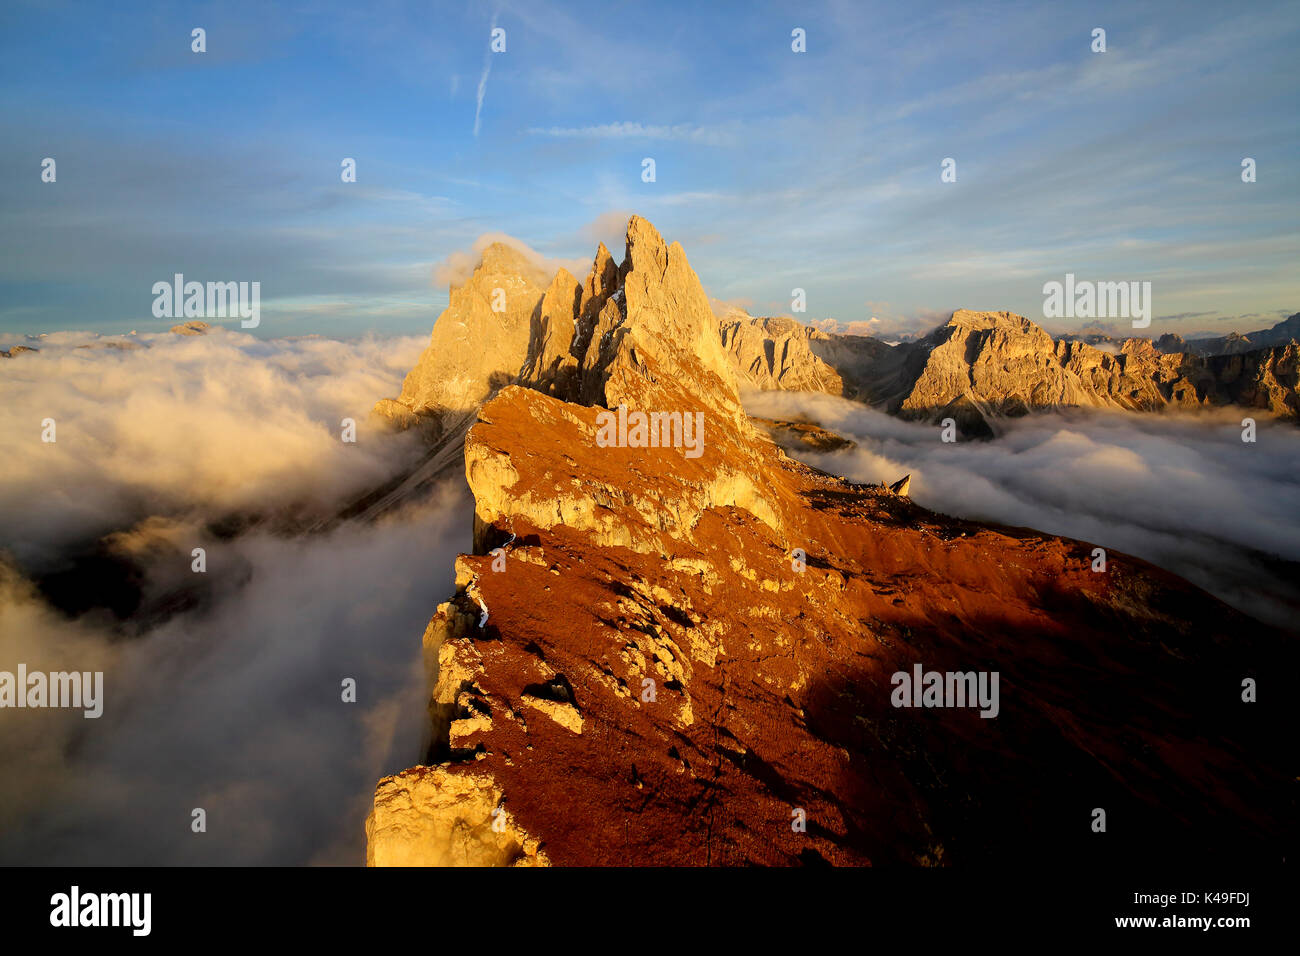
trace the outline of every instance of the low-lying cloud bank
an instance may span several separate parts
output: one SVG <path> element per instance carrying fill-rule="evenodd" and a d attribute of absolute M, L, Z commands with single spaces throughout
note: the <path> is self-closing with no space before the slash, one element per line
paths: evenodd
<path fill-rule="evenodd" d="M 1181 576 L 1261 620 L 1294 630 L 1300 606 L 1300 583 L 1293 562 L 1300 561 L 1300 429 L 1259 416 L 1256 443 L 1241 441 L 1241 408 L 1194 414 L 1134 414 L 1075 411 L 1035 415 L 1004 422 L 1006 432 L 992 442 L 942 443 L 937 425 L 909 423 L 843 398 L 808 393 L 749 392 L 745 399 L 750 414 L 777 419 L 805 418 L 855 440 L 859 447 L 828 453 L 798 451 L 796 456 L 817 468 L 861 482 L 892 482 L 911 472 L 911 497 L 922 506 L 955 516 L 1019 526 L 1083 540 L 1146 559 Z"/>
<path fill-rule="evenodd" d="M 104 671 L 104 716 L 86 720 L 80 710 L 0 709 L 0 864 L 358 864 L 365 858 L 362 825 L 376 779 L 418 760 L 425 730 L 420 636 L 435 605 L 451 591 L 453 556 L 470 547 L 467 492 L 455 482 L 375 523 L 342 523 L 329 532 L 290 536 L 265 527 L 228 539 L 205 537 L 207 572 L 192 573 L 189 546 L 206 523 L 236 513 L 266 513 L 307 503 L 325 513 L 398 472 L 416 452 L 410 436 L 385 436 L 368 431 L 366 416 L 375 396 L 393 394 L 424 344 L 424 337 L 346 342 L 315 339 L 263 341 L 223 330 L 204 337 L 138 336 L 139 349 L 105 348 L 106 340 L 53 337 L 0 367 L 0 438 L 7 458 L 0 485 L 0 669 Z M 140 561 L 146 593 L 202 580 L 202 601 L 182 602 L 143 635 L 124 638 L 106 611 L 71 619 L 52 608 L 32 582 L 34 572 L 109 531 Z M 358 422 L 357 444 L 341 442 L 339 421 L 348 416 Z M 40 441 L 44 418 L 56 419 L 56 443 Z M 206 833 L 192 832 L 193 810 L 206 813 Z M 343 701 L 343 680 L 355 680 L 356 703 Z"/>
<path fill-rule="evenodd" d="M 257 512 L 286 507 L 321 505 L 369 487 L 389 473 L 396 459 L 415 450 L 413 440 L 378 441 L 365 424 L 376 397 L 395 392 L 427 341 L 423 336 L 343 342 L 315 337 L 268 341 L 220 328 L 203 337 L 164 334 L 99 338 L 87 333 L 60 333 L 39 341 L 39 352 L 22 354 L 0 364 L 0 443 L 6 458 L 0 477 L 0 544 L 26 565 L 56 556 L 69 546 L 151 514 Z M 341 441 L 343 418 L 357 422 L 357 443 Z M 54 420 L 54 443 L 41 441 L 49 419 Z"/>

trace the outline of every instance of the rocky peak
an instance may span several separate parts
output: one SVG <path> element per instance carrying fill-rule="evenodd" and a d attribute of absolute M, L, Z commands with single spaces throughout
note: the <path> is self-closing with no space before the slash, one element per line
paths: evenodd
<path fill-rule="evenodd" d="M 607 300 L 614 296 L 621 287 L 621 270 L 602 241 L 598 247 L 592 266 L 582 286 L 582 292 L 578 312 L 581 324 L 589 331 L 594 325 Z"/>
<path fill-rule="evenodd" d="M 484 248 L 480 262 L 466 281 L 449 287 L 449 304 L 434 324 L 429 345 L 406 378 L 399 398 L 381 400 L 375 407 L 376 414 L 402 428 L 424 420 L 436 435 L 456 427 L 496 390 L 517 379 L 521 361 L 529 348 L 533 314 L 544 294 L 548 278 L 521 250 L 497 241 Z"/>
<path fill-rule="evenodd" d="M 1181 336 L 1175 333 L 1164 333 L 1155 340 L 1154 345 L 1157 351 L 1168 354 L 1188 352 L 1192 350 Z"/>
<path fill-rule="evenodd" d="M 754 318 L 741 309 L 730 309 L 719 322 L 720 339 L 743 381 L 756 388 L 822 392 L 834 395 L 844 394 L 844 383 L 840 375 L 812 351 L 812 334 L 822 335 L 791 318 L 783 317 Z"/>
<path fill-rule="evenodd" d="M 739 412 L 739 397 L 735 369 L 718 339 L 716 319 L 697 275 L 693 271 L 679 242 L 667 246 L 655 227 L 639 216 L 631 217 L 627 232 L 627 257 L 622 268 L 629 338 L 629 356 L 639 347 L 644 355 L 655 355 L 663 370 L 657 382 L 666 385 L 665 376 L 674 379 L 673 390 L 693 394 L 735 417 Z M 652 378 L 625 368 L 615 377 L 615 401 L 648 397 L 642 383 Z"/>
<path fill-rule="evenodd" d="M 1005 311 L 994 312 L 959 309 L 954 311 L 949 320 L 931 335 L 949 330 L 969 331 L 1004 330 L 1011 333 L 1034 334 L 1046 334 L 1043 330 L 1027 318 Z"/>
<path fill-rule="evenodd" d="M 541 308 L 519 380 L 521 384 L 578 404 L 646 410 L 681 410 L 707 407 L 724 416 L 733 427 L 744 427 L 734 366 L 718 341 L 716 322 L 706 296 L 679 243 L 668 245 L 650 222 L 634 215 L 627 225 L 625 261 L 617 268 L 603 243 L 598 249 L 593 264 L 576 297 L 572 293 L 577 280 L 557 277 Z"/>

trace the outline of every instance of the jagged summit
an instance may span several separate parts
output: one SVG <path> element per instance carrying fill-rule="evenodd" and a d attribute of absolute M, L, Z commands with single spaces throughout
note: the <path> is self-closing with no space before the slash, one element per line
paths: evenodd
<path fill-rule="evenodd" d="M 720 319 L 720 332 L 722 343 L 746 383 L 756 388 L 823 392 L 840 395 L 844 388 L 842 377 L 814 352 L 812 343 L 815 338 L 827 339 L 824 334 L 787 317 L 753 317 L 740 309 L 731 309 Z"/>
<path fill-rule="evenodd" d="M 481 262 L 461 285 L 453 284 L 449 291 L 449 304 L 434 325 L 429 345 L 405 380 L 399 397 L 381 400 L 374 411 L 400 427 L 422 422 L 439 436 L 464 420 L 493 392 L 516 378 L 521 358 L 527 347 L 532 313 L 544 290 L 539 284 L 540 272 L 520 251 L 500 242 L 485 247 Z"/>
<path fill-rule="evenodd" d="M 1300 413 L 1296 390 L 1296 343 L 1239 355 L 1208 357 L 1164 350 L 1169 346 L 1144 338 L 1126 338 L 1115 355 L 1081 341 L 1056 341 L 1032 320 L 1010 313 L 957 310 L 948 321 L 915 345 L 899 346 L 909 366 L 919 369 L 888 409 L 906 416 L 933 419 L 952 416 L 966 435 L 990 436 L 996 418 L 1061 407 L 1090 407 L 1147 412 L 1171 406 L 1189 409 L 1236 404 L 1291 418 Z"/>
<path fill-rule="evenodd" d="M 400 397 L 379 402 L 375 412 L 402 427 L 430 417 L 442 425 L 477 408 L 493 393 L 513 382 L 583 404 L 615 407 L 620 403 L 641 407 L 674 400 L 681 390 L 740 417 L 735 368 L 718 339 L 717 325 L 700 282 L 678 242 L 668 245 L 649 221 L 634 215 L 627 225 L 625 260 L 618 266 L 602 242 L 583 283 L 562 268 L 548 278 L 520 251 L 502 242 L 487 246 L 475 271 L 463 284 L 451 286 L 448 308 L 437 318 L 428 348 L 405 381 Z"/>
<path fill-rule="evenodd" d="M 482 271 L 489 274 L 524 273 L 539 271 L 520 249 L 506 243 L 498 241 L 489 244 L 483 249 L 480 265 L 476 272 Z"/>

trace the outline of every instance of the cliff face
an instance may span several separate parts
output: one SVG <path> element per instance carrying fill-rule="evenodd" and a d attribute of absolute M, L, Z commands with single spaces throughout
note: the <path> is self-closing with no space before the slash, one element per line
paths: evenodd
<path fill-rule="evenodd" d="M 437 318 L 428 347 L 406 378 L 398 398 L 378 401 L 374 412 L 402 428 L 418 424 L 438 434 L 451 430 L 496 390 L 515 380 L 528 347 L 534 314 L 543 296 L 546 280 L 520 251 L 499 242 L 485 248 L 480 265 L 463 285 L 450 287 L 448 308 Z"/>
<path fill-rule="evenodd" d="M 370 864 L 645 864 L 936 863 L 1039 854 L 1043 846 L 1087 848 L 1090 808 L 1101 806 L 1144 834 L 1134 852 L 1220 845 L 1261 849 L 1284 812 L 1270 789 L 1285 777 L 1267 740 L 1235 739 L 1238 672 L 1277 653 L 1275 637 L 1202 592 L 1138 560 L 1111 553 L 1106 573 L 1092 571 L 1092 546 L 1027 531 L 955 521 L 918 508 L 903 495 L 830 477 L 787 458 L 740 411 L 736 368 L 682 249 L 634 217 L 624 263 L 616 268 L 602 246 L 583 284 L 561 273 L 538 299 L 518 380 L 484 404 L 464 442 L 465 473 L 475 499 L 475 552 L 457 562 L 456 594 L 438 608 L 424 636 L 431 745 L 425 762 L 380 782 L 367 826 Z M 970 710 L 914 710 L 891 706 L 894 673 L 925 670 L 999 673 L 1002 694 L 995 718 Z M 702 442 L 646 441 L 630 424 L 638 411 L 702 422 Z M 630 427 L 606 430 L 621 404 Z M 1220 635 L 1242 635 L 1229 656 Z"/>
<path fill-rule="evenodd" d="M 740 310 L 732 310 L 720 320 L 720 332 L 723 346 L 730 354 L 743 382 L 757 388 L 823 392 L 839 396 L 844 390 L 844 382 L 834 369 L 815 354 L 810 344 L 813 336 L 825 338 L 823 334 L 786 317 L 755 318 Z"/>

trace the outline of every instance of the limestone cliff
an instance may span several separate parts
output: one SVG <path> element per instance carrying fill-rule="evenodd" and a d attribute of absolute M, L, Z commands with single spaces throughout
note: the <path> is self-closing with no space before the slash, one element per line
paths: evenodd
<path fill-rule="evenodd" d="M 782 317 L 755 318 L 738 309 L 732 309 L 720 319 L 720 330 L 723 347 L 728 350 L 743 380 L 755 388 L 823 392 L 839 396 L 844 390 L 844 382 L 837 372 L 815 354 L 810 344 L 811 336 L 826 336 L 791 319 Z"/>
<path fill-rule="evenodd" d="M 449 290 L 449 304 L 434 325 L 430 343 L 405 380 L 399 397 L 378 401 L 375 413 L 402 427 L 418 423 L 433 425 L 439 434 L 473 412 L 496 390 L 515 380 L 528 348 L 533 316 L 543 296 L 545 279 L 520 251 L 504 243 L 493 243 L 484 250 L 480 264 L 465 283 Z"/>

